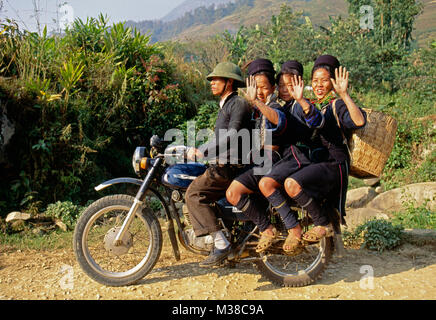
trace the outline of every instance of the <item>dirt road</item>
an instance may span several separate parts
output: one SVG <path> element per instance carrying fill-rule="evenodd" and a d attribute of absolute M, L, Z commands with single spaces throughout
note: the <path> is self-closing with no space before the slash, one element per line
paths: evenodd
<path fill-rule="evenodd" d="M 364 250 L 347 249 L 347 257 L 340 259 L 334 256 L 320 280 L 310 286 L 299 288 L 280 288 L 273 285 L 258 273 L 250 263 L 241 264 L 234 268 L 224 268 L 206 269 L 198 268 L 197 264 L 202 258 L 181 249 L 182 261 L 175 261 L 168 246 L 164 247 L 161 257 L 153 272 L 134 286 L 118 288 L 106 287 L 95 282 L 86 276 L 80 269 L 70 249 L 50 251 L 19 251 L 0 247 L 0 300 L 19 300 L 23 299 L 50 300 L 140 299 L 149 300 L 229 300 L 260 300 L 353 299 L 415 299 L 436 300 L 436 248 L 432 246 L 416 247 L 409 243 L 394 251 L 385 252 L 381 254 Z"/>

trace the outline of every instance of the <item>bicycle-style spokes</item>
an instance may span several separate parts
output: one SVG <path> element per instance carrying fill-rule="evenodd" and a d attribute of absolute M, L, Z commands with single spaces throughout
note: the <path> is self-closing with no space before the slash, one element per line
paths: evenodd
<path fill-rule="evenodd" d="M 125 195 L 105 197 L 96 202 L 87 209 L 79 221 L 76 229 L 74 245 L 78 260 L 85 272 L 99 282 L 110 285 L 124 285 L 138 280 L 148 273 L 159 257 L 162 245 L 162 237 L 159 223 L 156 217 L 147 207 L 150 201 L 144 202 L 131 222 L 120 241 L 115 241 L 123 223 L 133 203 L 133 198 Z"/>
<path fill-rule="evenodd" d="M 121 273 L 126 272 L 140 265 L 141 260 L 146 260 L 150 245 L 149 229 L 142 217 L 135 216 L 126 234 L 124 235 L 122 244 L 117 246 L 114 245 L 115 238 L 121 227 L 119 222 L 123 221 L 129 210 L 128 208 L 117 206 L 111 206 L 103 209 L 96 213 L 95 218 L 88 222 L 85 231 L 87 237 L 83 240 L 87 242 L 86 246 L 88 253 L 87 259 L 93 262 L 94 267 L 103 273 L 110 272 Z"/>
<path fill-rule="evenodd" d="M 256 262 L 259 271 L 272 281 L 277 284 L 284 286 L 291 286 L 295 287 L 307 285 L 315 281 L 318 276 L 320 276 L 333 250 L 331 238 L 323 238 L 319 244 L 305 245 L 303 252 L 293 256 L 284 254 L 283 250 L 279 250 L 278 246 L 282 245 L 283 241 L 276 243 L 274 250 L 268 250 L 264 253 L 260 254 L 261 259 Z"/>

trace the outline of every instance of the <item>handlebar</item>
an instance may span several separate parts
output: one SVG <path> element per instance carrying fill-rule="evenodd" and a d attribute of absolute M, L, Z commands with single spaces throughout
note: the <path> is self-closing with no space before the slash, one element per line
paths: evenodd
<path fill-rule="evenodd" d="M 154 157 L 159 158 L 168 158 L 166 157 L 172 158 L 183 157 L 183 159 L 187 159 L 187 153 L 189 149 L 189 147 L 181 145 L 177 146 L 175 146 L 169 147 L 165 149 L 164 153 L 159 153 Z"/>
<path fill-rule="evenodd" d="M 182 153 L 186 154 L 189 149 L 189 147 L 182 145 L 177 145 L 179 146 L 174 146 L 166 148 L 165 151 L 165 155 L 173 155 L 175 151 L 177 155 L 178 154 Z"/>

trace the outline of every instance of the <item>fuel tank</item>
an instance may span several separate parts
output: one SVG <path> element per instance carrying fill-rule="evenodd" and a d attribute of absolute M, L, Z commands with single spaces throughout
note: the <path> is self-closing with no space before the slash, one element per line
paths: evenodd
<path fill-rule="evenodd" d="M 162 184 L 169 187 L 173 189 L 180 189 L 184 190 L 187 189 L 194 179 L 203 174 L 206 170 L 206 166 L 202 164 L 198 163 L 188 163 L 184 164 L 178 164 L 168 167 L 162 177 Z"/>

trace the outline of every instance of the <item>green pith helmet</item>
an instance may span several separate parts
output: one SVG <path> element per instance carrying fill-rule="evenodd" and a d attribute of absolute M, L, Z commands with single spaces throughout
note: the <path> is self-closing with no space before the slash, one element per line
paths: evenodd
<path fill-rule="evenodd" d="M 211 81 L 213 77 L 216 77 L 227 78 L 235 80 L 235 83 L 236 87 L 245 87 L 245 82 L 242 76 L 242 74 L 241 70 L 238 66 L 233 63 L 229 62 L 222 62 L 217 65 L 214 69 L 212 73 L 207 76 L 207 81 Z"/>

